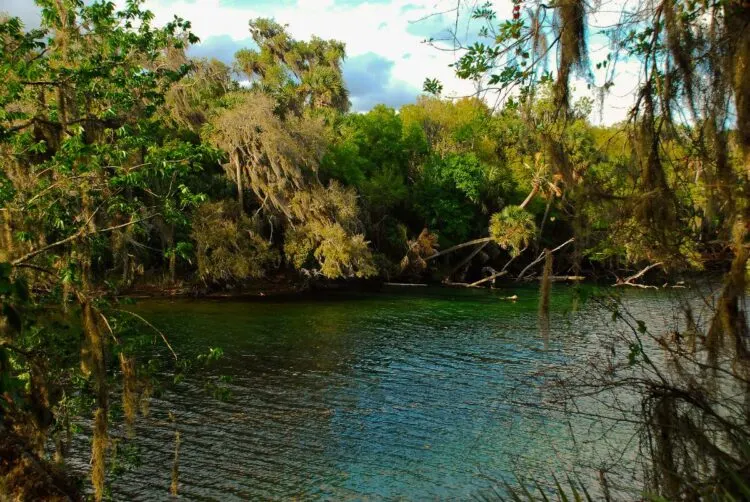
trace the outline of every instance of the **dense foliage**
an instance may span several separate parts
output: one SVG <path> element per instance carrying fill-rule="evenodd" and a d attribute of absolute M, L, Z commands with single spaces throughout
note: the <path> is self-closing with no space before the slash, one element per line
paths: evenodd
<path fill-rule="evenodd" d="M 544 262 L 547 292 L 553 267 L 549 249 L 560 248 L 553 266 L 562 275 L 628 275 L 632 270 L 658 263 L 671 273 L 732 265 L 732 276 L 722 298 L 720 321 L 737 330 L 747 260 L 748 112 L 748 71 L 725 74 L 726 61 L 713 54 L 728 40 L 727 58 L 746 69 L 749 55 L 747 30 L 733 26 L 748 8 L 730 0 L 708 8 L 690 3 L 658 4 L 656 27 L 639 21 L 622 45 L 649 68 L 630 122 L 609 127 L 590 125 L 591 100 L 570 101 L 570 74 L 586 64 L 584 3 L 572 0 L 515 16 L 490 37 L 495 43 L 471 46 L 457 64 L 457 75 L 519 89 L 496 110 L 478 98 L 448 99 L 427 95 L 397 111 L 381 105 L 364 114 L 351 113 L 342 74 L 345 46 L 334 40 L 294 41 L 284 26 L 267 19 L 250 20 L 249 29 L 256 46 L 237 52 L 235 68 L 250 85 L 239 86 L 230 68 L 220 62 L 188 59 L 185 50 L 198 41 L 184 19 L 155 28 L 152 14 L 132 0 L 119 12 L 111 2 L 36 0 L 42 12 L 42 27 L 28 32 L 15 17 L 0 20 L 0 298 L 4 314 L 0 322 L 0 430 L 38 456 L 52 439 L 61 462 L 74 415 L 94 416 L 92 478 L 95 499 L 104 497 L 108 452 L 115 450 L 107 428 L 117 415 L 132 423 L 139 401 L 150 396 L 155 361 L 134 361 L 133 348 L 143 342 L 132 324 L 144 321 L 118 305 L 114 295 L 147 286 L 202 291 L 283 275 L 291 281 L 379 278 L 471 283 L 510 272 L 526 276 L 530 265 Z M 555 80 L 531 62 L 550 50 L 544 31 L 551 31 L 560 47 Z M 725 8 L 716 32 L 702 26 L 696 41 L 691 34 L 699 13 Z M 680 95 L 694 112 L 690 121 L 672 119 Z M 707 103 L 701 103 L 705 77 L 718 79 Z M 486 6 L 472 15 L 496 25 L 495 14 Z M 112 388 L 122 391 L 122 405 L 109 402 Z M 10 485 L 4 488 L 23 497 L 29 487 Z M 542 15 L 551 7 L 558 11 L 554 24 Z M 427 89 L 439 94 L 440 83 L 428 80 Z M 172 369 L 183 372 L 188 363 L 177 359 Z M 726 118 L 729 108 L 737 111 L 736 123 Z"/>

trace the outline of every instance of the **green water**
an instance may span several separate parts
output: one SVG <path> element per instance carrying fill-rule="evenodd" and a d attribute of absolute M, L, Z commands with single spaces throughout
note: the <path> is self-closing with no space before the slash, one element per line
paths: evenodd
<path fill-rule="evenodd" d="M 225 355 L 213 368 L 192 372 L 184 381 L 153 400 L 149 417 L 139 419 L 137 431 L 140 465 L 117 476 L 112 488 L 116 499 L 161 501 L 167 497 L 173 453 L 174 427 L 167 418 L 171 412 L 181 433 L 180 464 L 180 496 L 189 500 L 289 499 L 465 499 L 502 494 L 502 480 L 513 480 L 516 475 L 542 477 L 577 472 L 612 459 L 585 442 L 590 426 L 549 410 L 545 403 L 552 396 L 544 373 L 593 351 L 591 337 L 607 330 L 604 314 L 588 306 L 568 315 L 574 298 L 570 288 L 555 287 L 552 300 L 552 332 L 546 341 L 538 333 L 537 294 L 533 288 L 501 291 L 410 288 L 389 289 L 377 294 L 342 293 L 293 301 L 151 301 L 139 304 L 138 311 L 168 335 L 178 354 L 192 356 L 220 346 Z M 646 313 L 658 309 L 658 298 L 644 294 L 634 299 Z M 227 401 L 215 400 L 208 384 L 222 385 L 232 393 Z M 518 293 L 517 302 L 501 299 Z M 570 438 L 574 429 L 585 437 Z M 626 458 L 620 467 L 627 473 Z"/>

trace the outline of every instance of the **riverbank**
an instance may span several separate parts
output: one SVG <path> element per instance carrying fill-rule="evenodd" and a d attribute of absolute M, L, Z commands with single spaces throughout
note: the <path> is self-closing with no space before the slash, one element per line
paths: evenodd
<path fill-rule="evenodd" d="M 410 282 L 406 281 L 388 281 L 381 279 L 353 280 L 299 280 L 286 276 L 249 281 L 238 285 L 228 286 L 208 285 L 203 283 L 181 282 L 173 284 L 141 283 L 119 292 L 116 297 L 138 299 L 178 298 L 213 299 L 258 299 L 271 298 L 276 300 L 293 299 L 301 299 L 327 293 L 339 292 L 368 293 L 386 292 L 402 288 L 418 290 L 423 287 L 452 289 L 499 290 L 508 290 L 522 285 L 527 286 L 535 284 L 539 281 L 540 277 L 528 277 L 521 280 L 505 277 L 480 282 L 480 284 L 437 281 Z M 634 288 L 658 290 L 681 289 L 689 287 L 689 283 L 679 278 L 665 281 L 663 277 L 647 282 L 631 280 L 620 280 L 616 283 L 607 277 L 553 276 L 551 282 L 570 285 L 583 285 L 595 287 Z M 719 273 L 708 273 L 692 276 L 692 281 L 708 280 L 714 283 L 722 277 Z"/>

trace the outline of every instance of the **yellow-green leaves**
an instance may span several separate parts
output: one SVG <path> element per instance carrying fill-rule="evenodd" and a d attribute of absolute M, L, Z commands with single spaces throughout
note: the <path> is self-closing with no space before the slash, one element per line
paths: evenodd
<path fill-rule="evenodd" d="M 499 213 L 494 214 L 491 219 L 490 226 L 490 234 L 494 241 L 503 248 L 509 250 L 512 256 L 517 256 L 533 239 L 536 232 L 536 225 L 532 214 L 518 206 L 508 206 Z"/>

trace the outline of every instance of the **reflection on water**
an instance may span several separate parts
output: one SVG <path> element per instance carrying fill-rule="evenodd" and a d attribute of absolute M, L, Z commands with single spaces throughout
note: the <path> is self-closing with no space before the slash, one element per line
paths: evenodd
<path fill-rule="evenodd" d="M 542 406 L 549 393 L 540 372 L 585 353 L 590 335 L 602 325 L 592 313 L 580 312 L 570 322 L 562 313 L 572 304 L 569 291 L 555 287 L 551 303 L 552 327 L 548 350 L 538 332 L 536 290 L 519 288 L 517 303 L 502 300 L 509 292 L 446 290 L 396 291 L 378 295 L 361 294 L 287 302 L 151 301 L 138 306 L 140 312 L 167 334 L 181 355 L 195 355 L 218 345 L 225 353 L 217 367 L 192 375 L 151 403 L 151 414 L 136 424 L 142 465 L 117 477 L 112 489 L 116 499 L 159 500 L 168 496 L 175 429 L 167 417 L 174 414 L 180 434 L 180 496 L 197 500 L 317 498 L 329 499 L 436 498 L 464 499 L 489 494 L 512 476 L 571 472 L 584 455 L 596 457 L 595 450 L 571 441 L 568 423 Z M 215 380 L 229 374 L 232 397 L 227 403 L 215 400 L 205 389 L 205 382 Z M 80 444 L 80 460 L 85 457 L 86 444 Z"/>

